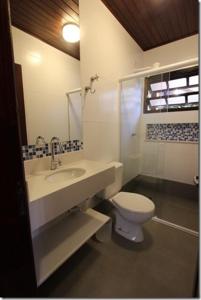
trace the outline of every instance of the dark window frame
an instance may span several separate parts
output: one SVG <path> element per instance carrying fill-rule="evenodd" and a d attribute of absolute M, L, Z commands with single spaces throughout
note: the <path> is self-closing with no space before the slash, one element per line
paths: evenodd
<path fill-rule="evenodd" d="M 196 67 L 187 68 L 174 71 L 156 75 L 151 76 L 145 78 L 144 93 L 144 114 L 152 113 L 171 112 L 180 111 L 199 110 L 199 102 L 190 104 L 191 105 L 187 107 L 183 105 L 188 104 L 188 96 L 190 95 L 199 94 L 199 83 L 195 85 L 189 85 L 189 79 L 191 76 L 198 75 L 199 77 L 199 66 L 194 66 Z M 187 85 L 184 87 L 173 88 L 169 88 L 169 83 L 168 81 L 176 79 L 180 79 L 181 78 L 187 78 Z M 155 83 L 159 83 L 165 81 L 167 85 L 167 89 L 162 89 L 158 91 L 152 91 L 152 97 L 148 98 L 147 95 L 151 88 L 151 84 Z M 177 90 L 181 90 L 189 88 L 193 88 L 194 87 L 198 87 L 198 91 L 194 92 L 189 92 L 176 95 L 169 95 L 169 91 Z M 185 99 L 185 104 L 168 104 L 168 98 L 179 97 L 184 95 Z M 151 106 L 150 104 L 150 100 L 157 99 L 164 98 L 166 102 L 166 106 Z M 164 91 L 164 95 L 157 97 L 156 94 Z M 150 106 L 151 110 L 148 110 L 148 106 Z"/>

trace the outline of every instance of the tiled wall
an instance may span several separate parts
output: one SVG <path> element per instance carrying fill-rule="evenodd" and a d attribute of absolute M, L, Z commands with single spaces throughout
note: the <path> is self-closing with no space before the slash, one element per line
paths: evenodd
<path fill-rule="evenodd" d="M 22 150 L 23 158 L 24 160 L 28 160 L 36 158 L 40 158 L 48 156 L 51 156 L 51 145 L 47 143 L 48 144 L 46 144 L 42 146 L 30 145 L 22 146 Z M 62 142 L 62 145 L 63 149 L 62 153 L 69 152 L 74 151 L 78 151 L 82 149 L 83 149 L 83 142 L 79 140 L 71 140 L 73 141 L 68 141 Z M 57 154 L 61 153 L 60 150 L 60 148 L 58 143 L 54 143 L 54 146 L 55 154 Z"/>
<path fill-rule="evenodd" d="M 168 123 L 166 124 L 147 124 L 146 131 L 146 140 L 151 141 L 165 141 L 184 142 L 194 142 L 194 143 L 198 142 L 199 134 L 199 127 L 198 123 Z"/>

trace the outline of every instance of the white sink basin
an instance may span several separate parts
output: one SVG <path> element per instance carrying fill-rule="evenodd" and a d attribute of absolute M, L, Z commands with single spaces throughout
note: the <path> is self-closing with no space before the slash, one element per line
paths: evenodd
<path fill-rule="evenodd" d="M 54 171 L 42 171 L 35 173 L 28 178 L 27 179 L 27 183 L 29 200 L 29 204 L 31 224 L 31 228 L 33 232 L 37 229 L 58 217 L 73 207 L 78 205 L 87 199 L 92 197 L 114 181 L 114 167 L 109 164 L 101 162 L 86 160 L 80 160 L 75 162 L 64 165 L 61 168 Z"/>
<path fill-rule="evenodd" d="M 75 178 L 79 177 L 85 174 L 86 170 L 81 168 L 67 168 L 69 169 L 60 170 L 53 173 L 45 177 L 45 180 L 49 182 L 59 183 L 60 182 L 74 179 Z"/>

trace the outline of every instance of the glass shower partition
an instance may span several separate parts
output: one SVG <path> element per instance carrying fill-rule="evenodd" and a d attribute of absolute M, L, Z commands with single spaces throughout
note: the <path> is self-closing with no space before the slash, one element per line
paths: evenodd
<path fill-rule="evenodd" d="M 141 144 L 141 125 L 142 107 L 141 103 L 143 91 L 143 83 L 142 79 L 138 78 L 121 82 L 120 97 L 120 146 L 120 159 L 124 166 L 123 184 L 127 183 L 141 173 L 141 169 L 141 150 L 140 152 Z"/>
<path fill-rule="evenodd" d="M 163 116 L 159 113 L 161 109 L 167 109 L 166 105 L 161 106 L 154 114 L 150 113 L 145 113 L 144 100 L 148 99 L 150 106 L 150 103 L 154 104 L 154 101 L 158 102 L 163 93 L 161 84 L 156 93 L 151 93 L 150 89 L 146 87 L 146 78 L 136 78 L 121 82 L 120 97 L 120 130 L 121 134 L 120 151 L 120 159 L 124 166 L 124 172 L 123 183 L 125 184 L 139 175 L 149 176 L 155 178 L 163 178 L 164 168 L 165 143 L 155 140 L 150 139 L 147 135 L 149 126 L 163 122 Z M 163 83 L 163 74 L 158 74 L 158 81 Z"/>

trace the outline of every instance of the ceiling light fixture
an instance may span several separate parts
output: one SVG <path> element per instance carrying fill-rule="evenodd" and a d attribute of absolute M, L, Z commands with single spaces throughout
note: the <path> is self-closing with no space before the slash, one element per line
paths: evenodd
<path fill-rule="evenodd" d="M 62 31 L 63 37 L 65 41 L 72 43 L 78 42 L 80 39 L 80 29 L 78 25 L 74 23 L 68 23 L 63 26 Z"/>

